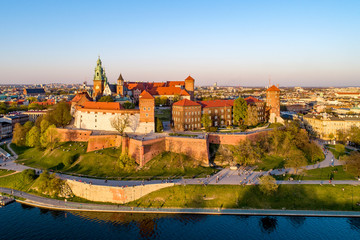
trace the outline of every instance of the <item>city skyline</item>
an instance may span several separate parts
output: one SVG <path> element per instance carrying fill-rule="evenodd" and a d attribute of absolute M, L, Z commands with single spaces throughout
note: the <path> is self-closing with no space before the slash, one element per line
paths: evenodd
<path fill-rule="evenodd" d="M 63 83 L 80 83 L 84 81 L 91 82 L 98 54 L 101 56 L 109 82 L 114 83 L 121 72 L 127 81 L 155 81 L 184 80 L 189 74 L 197 80 L 197 85 L 211 85 L 216 82 L 220 86 L 267 86 L 271 75 L 271 82 L 283 86 L 357 86 L 360 75 L 359 62 L 360 47 L 356 44 L 360 39 L 360 35 L 355 30 L 359 23 L 360 18 L 357 13 L 359 3 L 355 1 L 340 3 L 333 1 L 311 1 L 275 2 L 258 1 L 249 3 L 238 3 L 232 0 L 220 3 L 199 1 L 195 2 L 186 1 L 169 3 L 165 1 L 148 2 L 144 1 L 130 2 L 107 2 L 103 4 L 96 2 L 67 2 L 55 3 L 18 1 L 3 4 L 6 11 L 3 16 L 5 20 L 1 24 L 4 38 L 0 39 L 3 56 L 0 61 L 1 71 L 0 84 Z"/>

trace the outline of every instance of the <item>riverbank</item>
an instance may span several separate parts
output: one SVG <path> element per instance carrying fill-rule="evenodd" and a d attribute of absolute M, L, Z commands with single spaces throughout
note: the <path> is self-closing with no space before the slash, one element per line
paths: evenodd
<path fill-rule="evenodd" d="M 156 207 L 138 207 L 129 205 L 127 206 L 122 205 L 85 203 L 71 202 L 41 197 L 24 192 L 6 188 L 0 188 L 0 192 L 15 196 L 17 202 L 31 206 L 48 209 L 63 211 L 89 212 L 128 213 L 150 213 L 173 214 L 189 214 L 212 215 L 238 215 L 261 216 L 311 216 L 334 217 L 360 217 L 360 211 L 356 208 L 357 211 L 317 210 L 308 210 L 300 209 L 296 210 L 286 209 L 276 209 L 228 208 L 219 207 L 215 208 L 206 207 L 202 208 L 198 207 L 198 208 Z"/>

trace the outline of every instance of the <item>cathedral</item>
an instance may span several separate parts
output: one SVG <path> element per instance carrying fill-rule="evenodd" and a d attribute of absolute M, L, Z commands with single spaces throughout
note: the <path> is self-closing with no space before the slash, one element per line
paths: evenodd
<path fill-rule="evenodd" d="M 150 82 L 133 82 L 125 81 L 121 74 L 119 76 L 116 84 L 110 84 L 107 79 L 104 67 L 103 69 L 101 58 L 99 57 L 96 64 L 94 77 L 93 82 L 93 88 L 92 95 L 93 99 L 98 99 L 102 96 L 114 96 L 118 99 L 128 99 L 132 101 L 138 103 L 140 94 L 144 91 L 146 91 L 151 94 L 154 98 L 159 97 L 167 97 L 171 103 L 174 99 L 180 100 L 184 99 L 193 100 L 194 98 L 194 89 L 195 81 L 190 75 L 183 81 Z"/>

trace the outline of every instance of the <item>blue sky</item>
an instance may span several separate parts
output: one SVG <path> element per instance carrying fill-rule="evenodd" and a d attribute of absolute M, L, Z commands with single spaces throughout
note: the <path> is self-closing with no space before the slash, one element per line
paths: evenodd
<path fill-rule="evenodd" d="M 0 34 L 0 84 L 13 83 L 46 83 L 55 82 L 72 83 L 91 82 L 99 53 L 110 82 L 115 82 L 120 72 L 128 81 L 152 81 L 183 80 L 190 74 L 195 78 L 197 85 L 209 85 L 216 82 L 220 85 L 253 86 L 266 86 L 270 75 L 273 82 L 285 86 L 359 86 L 360 74 L 360 1 L 328 1 L 312 0 L 262 1 L 258 0 L 240 1 L 158 1 L 154 0 L 132 1 L 17 1 L 3 1 L 1 9 Z"/>

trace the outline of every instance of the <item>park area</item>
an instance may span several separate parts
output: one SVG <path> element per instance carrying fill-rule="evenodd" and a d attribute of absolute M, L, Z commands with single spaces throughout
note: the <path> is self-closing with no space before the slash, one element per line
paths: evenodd
<path fill-rule="evenodd" d="M 215 173 L 217 170 L 213 168 L 201 166 L 197 161 L 183 154 L 169 152 L 165 152 L 155 157 L 142 168 L 138 167 L 135 161 L 121 153 L 121 148 L 111 148 L 90 152 L 86 152 L 87 144 L 80 142 L 59 143 L 53 150 L 49 149 L 45 149 L 24 147 L 18 147 L 13 144 L 11 146 L 19 156 L 17 163 L 40 169 L 64 173 L 72 175 L 77 175 L 97 178 L 143 180 L 144 179 L 162 179 L 186 177 L 184 178 L 203 177 Z"/>

